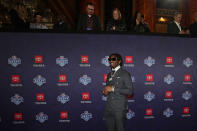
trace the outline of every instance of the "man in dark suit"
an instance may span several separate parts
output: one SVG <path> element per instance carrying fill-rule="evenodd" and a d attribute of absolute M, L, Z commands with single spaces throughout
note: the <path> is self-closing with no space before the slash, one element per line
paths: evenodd
<path fill-rule="evenodd" d="M 84 14 L 81 14 L 79 20 L 78 19 L 77 31 L 99 31 L 101 30 L 101 26 L 99 16 L 96 16 L 94 13 L 94 5 L 92 3 L 88 3 L 86 7 L 86 12 L 88 13 Z"/>
<path fill-rule="evenodd" d="M 184 30 L 182 28 L 180 22 L 181 24 L 182 14 L 178 12 L 176 12 L 174 16 L 174 21 L 172 21 L 172 22 L 168 24 L 168 33 L 171 34 L 185 34 Z"/>
<path fill-rule="evenodd" d="M 107 130 L 110 131 L 125 131 L 125 127 L 126 113 L 128 110 L 127 95 L 132 95 L 133 93 L 133 87 L 130 74 L 125 70 L 121 68 L 123 61 L 121 55 L 117 54 L 111 54 L 109 58 L 110 66 L 112 70 L 108 75 L 107 77 L 106 86 L 103 91 L 104 95 L 108 96 L 107 97 L 107 101 L 106 103 L 104 116 L 106 121 Z"/>
<path fill-rule="evenodd" d="M 195 20 L 193 24 L 191 24 L 189 30 L 190 28 L 190 32 L 193 36 L 193 34 L 196 35 L 197 35 L 197 11 L 194 15 L 194 18 Z"/>

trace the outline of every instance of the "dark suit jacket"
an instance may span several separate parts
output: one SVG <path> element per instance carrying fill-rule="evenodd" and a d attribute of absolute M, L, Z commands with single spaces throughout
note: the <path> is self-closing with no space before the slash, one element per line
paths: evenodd
<path fill-rule="evenodd" d="M 171 34 L 179 34 L 180 31 L 178 27 L 174 21 L 168 24 L 168 33 Z M 181 26 L 181 28 L 182 28 L 182 27 Z"/>
<path fill-rule="evenodd" d="M 86 31 L 87 25 L 87 19 L 88 15 L 86 14 L 81 14 L 79 18 L 77 27 L 77 31 Z M 101 26 L 99 17 L 95 15 L 92 15 L 93 19 L 93 31 L 100 31 L 101 30 Z"/>
<path fill-rule="evenodd" d="M 197 35 L 197 22 L 196 22 L 192 24 L 191 23 L 189 30 L 190 28 L 190 33 L 193 34 Z"/>
<path fill-rule="evenodd" d="M 121 68 L 115 73 L 114 78 L 113 76 L 111 81 L 110 79 L 111 77 L 111 73 L 108 74 L 107 78 L 106 85 L 110 85 L 115 87 L 114 90 L 114 92 L 109 93 L 107 96 L 107 100 L 106 104 L 105 111 L 123 111 L 128 109 L 127 96 L 133 94 L 133 87 L 131 78 L 129 72 Z"/>

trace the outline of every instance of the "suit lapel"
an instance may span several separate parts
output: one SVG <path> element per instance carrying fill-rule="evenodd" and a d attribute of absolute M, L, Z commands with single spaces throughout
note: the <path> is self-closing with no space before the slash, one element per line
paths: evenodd
<path fill-rule="evenodd" d="M 121 68 L 117 70 L 114 75 L 114 78 L 118 76 L 120 73 L 122 69 L 123 68 Z"/>

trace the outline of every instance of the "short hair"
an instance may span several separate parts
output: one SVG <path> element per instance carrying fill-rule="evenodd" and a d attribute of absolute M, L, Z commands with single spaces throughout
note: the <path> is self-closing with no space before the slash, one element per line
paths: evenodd
<path fill-rule="evenodd" d="M 89 1 L 86 5 L 87 8 L 88 5 L 93 6 L 94 6 L 94 4 L 90 2 Z"/>
<path fill-rule="evenodd" d="M 111 56 L 116 56 L 118 60 L 120 60 L 121 61 L 120 66 L 122 66 L 123 60 L 121 55 L 117 53 L 114 53 L 110 54 L 109 58 L 111 58 Z"/>
<path fill-rule="evenodd" d="M 175 17 L 180 14 L 182 15 L 182 13 L 180 12 L 175 12 L 174 14 L 174 18 Z"/>
<path fill-rule="evenodd" d="M 35 17 L 38 15 L 42 16 L 40 12 L 36 12 L 34 16 Z"/>
<path fill-rule="evenodd" d="M 119 19 L 123 18 L 122 17 L 120 10 L 118 8 L 114 8 L 112 11 L 112 13 L 115 11 L 117 11 L 119 16 Z"/>

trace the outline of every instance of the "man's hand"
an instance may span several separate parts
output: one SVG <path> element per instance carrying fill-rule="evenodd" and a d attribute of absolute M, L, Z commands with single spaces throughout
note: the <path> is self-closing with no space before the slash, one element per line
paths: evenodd
<path fill-rule="evenodd" d="M 181 34 L 187 34 L 182 30 L 178 33 Z"/>
<path fill-rule="evenodd" d="M 108 93 L 113 91 L 113 90 L 112 86 L 106 86 L 103 91 L 103 92 L 106 96 Z"/>
<path fill-rule="evenodd" d="M 116 30 L 116 27 L 114 26 L 111 28 L 114 30 Z"/>

